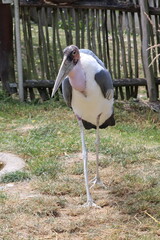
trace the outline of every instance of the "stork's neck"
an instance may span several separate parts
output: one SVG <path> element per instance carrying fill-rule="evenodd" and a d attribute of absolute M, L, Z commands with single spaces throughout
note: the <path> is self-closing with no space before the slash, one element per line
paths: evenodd
<path fill-rule="evenodd" d="M 72 87 L 78 91 L 83 92 L 85 91 L 86 85 L 86 78 L 85 73 L 80 60 L 78 62 L 69 74 L 68 73 L 70 83 Z"/>

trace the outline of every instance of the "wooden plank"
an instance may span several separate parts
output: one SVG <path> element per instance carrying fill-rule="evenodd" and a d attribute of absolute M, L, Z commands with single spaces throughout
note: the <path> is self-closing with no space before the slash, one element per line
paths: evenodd
<path fill-rule="evenodd" d="M 48 60 L 47 47 L 46 38 L 44 33 L 44 29 L 42 23 L 42 17 L 43 17 L 42 13 L 44 12 L 44 7 L 40 13 L 39 11 L 39 25 L 40 35 L 42 43 L 42 55 L 44 60 L 44 64 L 45 76 L 47 79 L 50 79 L 50 73 L 48 64 Z"/>
<path fill-rule="evenodd" d="M 145 78 L 134 78 L 132 79 L 126 78 L 122 79 L 114 79 L 113 82 L 114 87 L 125 86 L 147 86 L 147 82 Z M 155 78 L 155 83 L 159 85 L 160 85 L 160 78 Z"/>
<path fill-rule="evenodd" d="M 108 11 L 106 9 L 105 11 L 105 19 L 104 26 L 106 38 L 106 42 L 107 52 L 107 56 L 108 64 L 107 62 L 108 67 L 107 67 L 109 70 L 111 74 L 112 76 L 113 74 L 111 66 L 111 62 L 110 49 L 109 40 L 108 27 L 107 22 L 108 24 L 107 18 L 108 14 L 107 16 Z"/>
<path fill-rule="evenodd" d="M 128 61 L 129 76 L 131 78 L 133 78 L 132 61 L 132 56 L 131 49 L 132 51 L 131 42 L 131 34 L 130 27 L 129 18 L 128 14 L 130 14 L 126 12 L 125 15 L 126 29 L 127 35 L 128 51 L 127 58 L 128 56 L 127 63 Z"/>
<path fill-rule="evenodd" d="M 134 75 L 137 79 L 138 77 L 139 72 L 138 57 L 138 51 L 137 42 L 136 33 L 135 18 L 135 14 L 133 13 L 131 13 L 131 23 L 132 29 L 133 43 L 134 59 Z"/>
<path fill-rule="evenodd" d="M 127 89 L 126 94 L 126 98 L 128 99 L 132 97 L 136 98 L 138 93 L 138 86 L 145 86 L 146 88 L 147 93 L 148 93 L 147 88 L 147 83 L 146 79 L 117 79 L 112 81 L 115 89 L 115 99 L 118 99 L 118 91 L 119 89 L 120 97 L 123 101 L 125 99 L 123 91 L 123 87 L 125 87 Z M 29 87 L 30 96 L 31 100 L 35 98 L 34 91 L 33 93 L 33 88 L 37 88 L 40 95 L 43 100 L 48 100 L 49 97 L 46 88 L 50 89 L 49 90 L 49 95 L 51 96 L 52 89 L 55 81 L 51 80 L 43 80 L 39 81 L 35 80 L 26 80 L 24 83 L 24 88 L 26 93 L 27 94 L 27 90 Z M 17 91 L 17 84 L 15 83 L 10 83 L 11 90 L 12 89 L 16 89 Z M 158 79 L 156 79 L 157 88 L 158 90 L 158 83 L 160 86 L 160 78 Z M 134 86 L 130 89 L 129 88 L 130 86 Z M 26 96 L 27 99 L 27 95 L 26 94 Z"/>
<path fill-rule="evenodd" d="M 150 43 L 149 39 L 150 35 L 148 23 L 148 19 L 146 15 L 150 14 L 149 13 L 148 6 L 148 1 L 140 0 L 139 1 L 139 2 L 141 10 L 141 15 L 142 33 L 142 52 L 144 71 L 146 76 L 148 89 L 149 97 L 150 101 L 157 101 L 157 92 L 155 83 L 154 78 L 152 66 L 149 69 L 150 61 L 151 63 L 150 56 L 150 51 L 147 51 L 148 48 Z"/>
<path fill-rule="evenodd" d="M 30 7 L 42 7 L 49 8 L 47 7 L 60 8 L 74 8 L 93 9 L 105 9 L 117 11 L 134 12 L 140 12 L 140 8 L 138 4 L 130 3 L 124 3 L 110 4 L 104 1 L 102 2 L 99 1 L 95 2 L 82 1 L 78 1 L 69 5 L 59 4 L 50 4 L 43 2 L 45 3 L 34 3 L 34 1 L 30 2 L 24 1 L 23 3 L 22 0 L 20 2 L 20 6 L 25 7 L 29 6 Z M 149 7 L 149 13 L 152 15 L 160 15 L 160 7 Z"/>
<path fill-rule="evenodd" d="M 52 78 L 50 77 L 53 76 L 54 73 L 53 68 L 54 70 L 53 64 L 53 60 L 51 54 L 51 50 L 50 41 L 48 27 L 48 11 L 46 10 L 50 10 L 45 8 L 44 11 L 44 19 L 45 31 L 46 47 L 47 54 L 48 58 L 49 74 L 50 78 L 49 76 L 48 79 Z"/>
<path fill-rule="evenodd" d="M 102 50 L 102 42 L 101 38 L 102 39 L 101 35 L 102 31 L 101 27 L 102 23 L 101 25 L 100 15 L 101 15 L 103 14 L 99 11 L 101 10 L 96 10 L 96 24 L 97 38 L 98 52 L 98 57 L 101 59 L 103 59 Z"/>
<path fill-rule="evenodd" d="M 96 41 L 95 32 L 96 34 L 96 30 L 95 15 L 96 17 L 95 12 L 96 10 L 95 9 L 91 9 L 91 23 L 90 21 L 91 27 L 91 38 L 92 50 L 97 56 L 97 50 Z"/>
<path fill-rule="evenodd" d="M 102 39 L 103 45 L 102 43 L 103 51 L 103 61 L 107 69 L 107 55 L 106 42 L 106 38 L 105 23 L 105 10 L 102 10 L 101 12 L 101 16 L 102 20 L 101 18 L 102 26 L 102 30 L 103 28 L 102 33 Z"/>
<path fill-rule="evenodd" d="M 116 63 L 115 65 L 116 61 L 116 47 L 115 43 L 116 45 L 115 38 L 114 23 L 114 12 L 112 11 L 110 11 L 111 26 L 112 40 L 112 58 L 113 72 L 114 75 L 113 76 L 114 78 L 118 78 L 116 70 Z"/>
<path fill-rule="evenodd" d="M 22 21 L 23 37 L 25 39 L 24 43 L 25 49 L 25 53 L 24 53 L 26 57 L 27 58 L 23 58 L 26 60 L 27 68 L 25 69 L 27 72 L 27 74 L 28 78 L 32 78 L 31 69 L 31 64 L 29 50 L 30 45 L 28 41 L 29 37 L 28 39 L 27 24 L 28 20 L 27 15 L 27 10 L 28 9 L 24 8 L 21 13 Z"/>
<path fill-rule="evenodd" d="M 116 53 L 116 60 L 115 64 L 117 69 L 117 78 L 120 79 L 121 77 L 121 71 L 120 56 L 120 45 L 118 31 L 118 27 L 119 23 L 118 22 L 118 18 L 116 13 L 114 10 L 113 15 L 113 21 L 114 25 L 113 25 L 115 33 L 115 37 Z"/>
<path fill-rule="evenodd" d="M 59 10 L 61 19 L 62 20 L 63 28 L 65 32 L 66 44 L 67 46 L 71 44 L 70 43 L 72 39 L 70 39 L 70 36 L 66 21 L 64 11 L 61 7 Z"/>
<path fill-rule="evenodd" d="M 160 16 L 155 16 L 155 29 L 157 33 L 158 33 L 160 24 Z M 156 44 L 160 43 L 160 34 L 157 34 L 156 35 Z M 160 59 L 157 59 L 157 65 L 158 63 L 157 69 L 158 67 L 158 73 L 160 73 Z M 158 46 L 157 49 L 157 54 L 160 54 L 160 49 Z"/>
<path fill-rule="evenodd" d="M 80 24 L 79 14 L 79 10 L 77 9 L 75 9 L 75 20 L 76 34 L 76 45 L 80 47 L 80 28 L 79 24 Z"/>
<path fill-rule="evenodd" d="M 30 8 L 28 8 L 27 20 L 26 25 L 27 23 L 28 38 L 29 45 L 28 43 L 28 45 L 29 49 L 28 47 L 29 53 L 29 60 L 31 63 L 33 73 L 33 77 L 37 79 L 38 79 L 38 76 L 36 68 L 35 60 L 34 56 L 34 52 L 32 32 L 31 23 L 30 12 Z M 26 40 L 25 37 L 24 39 Z"/>
<path fill-rule="evenodd" d="M 81 48 L 85 48 L 85 40 L 86 42 L 85 37 L 86 22 L 86 10 L 82 10 L 81 12 L 80 10 L 81 17 L 80 15 L 82 23 L 81 26 Z"/>
<path fill-rule="evenodd" d="M 20 5 L 21 6 L 39 7 L 45 7 L 62 8 L 76 8 L 93 9 L 102 9 L 117 10 L 131 12 L 136 12 L 140 11 L 139 8 L 139 6 L 135 4 L 126 2 L 127 3 L 107 3 L 107 1 L 78 1 L 74 3 L 70 4 L 49 4 L 44 2 L 42 3 L 38 3 L 28 2 L 24 1 L 23 3 L 21 0 Z"/>
<path fill-rule="evenodd" d="M 114 79 L 113 82 L 114 87 L 119 87 L 119 86 L 123 87 L 128 86 L 147 86 L 147 83 L 146 79 L 142 78 L 135 78 L 133 79 L 126 78 L 122 79 Z M 55 81 L 53 80 L 26 80 L 24 83 L 24 87 L 31 88 L 53 88 Z M 17 88 L 17 83 L 10 83 L 10 87 L 13 88 Z M 160 85 L 160 78 L 157 78 L 155 79 L 156 85 Z"/>
<path fill-rule="evenodd" d="M 58 72 L 58 64 L 57 55 L 56 40 L 56 29 L 58 28 L 57 25 L 57 11 L 58 10 L 54 9 L 51 16 L 52 22 L 52 42 L 53 56 L 54 72 L 53 77 L 56 77 L 56 75 Z M 60 44 L 58 41 L 58 45 L 60 48 Z"/>
<path fill-rule="evenodd" d="M 72 15 L 72 11 L 71 13 L 72 9 L 66 9 L 66 14 L 68 25 L 69 34 L 70 38 L 70 44 L 74 43 L 73 42 L 72 29 L 73 22 Z"/>
<path fill-rule="evenodd" d="M 56 30 L 57 42 L 60 54 L 62 60 L 63 56 L 63 50 L 61 45 L 60 36 L 59 30 L 58 23 L 60 17 L 59 14 L 59 10 L 57 9 L 56 8 L 54 13 L 54 11 L 52 11 L 52 15 L 56 13 L 56 17 L 55 17 L 57 25 L 56 23 L 55 27 L 56 25 Z"/>
<path fill-rule="evenodd" d="M 90 11 L 91 11 L 89 8 L 86 21 L 87 27 L 87 39 L 88 49 L 91 49 L 91 40 L 90 31 L 91 33 L 90 26 Z"/>
<path fill-rule="evenodd" d="M 121 12 L 119 12 L 119 33 L 121 46 L 122 58 L 122 63 L 124 74 L 124 75 L 127 79 L 128 75 L 127 63 L 126 58 L 126 51 L 123 33 L 123 13 Z"/>
<path fill-rule="evenodd" d="M 41 23 L 42 25 L 41 20 L 40 9 L 36 9 L 38 17 L 38 46 L 37 50 L 39 57 L 41 69 L 41 77 L 42 79 L 45 78 L 45 72 L 44 65 L 43 50 L 41 35 Z"/>

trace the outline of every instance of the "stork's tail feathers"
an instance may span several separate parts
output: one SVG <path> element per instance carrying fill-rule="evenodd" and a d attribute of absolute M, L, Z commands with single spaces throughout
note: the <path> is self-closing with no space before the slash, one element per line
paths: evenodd
<path fill-rule="evenodd" d="M 115 125 L 114 112 L 110 117 L 110 118 L 106 120 L 103 124 L 98 127 L 102 129 L 104 128 L 107 128 L 109 126 L 114 126 Z M 88 130 L 92 128 L 96 129 L 96 125 L 93 124 L 82 119 L 83 124 L 84 128 Z"/>

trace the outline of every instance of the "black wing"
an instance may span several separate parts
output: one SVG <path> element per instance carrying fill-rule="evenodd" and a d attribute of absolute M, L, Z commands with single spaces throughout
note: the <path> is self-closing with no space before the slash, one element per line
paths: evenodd
<path fill-rule="evenodd" d="M 67 106 L 71 107 L 72 95 L 72 87 L 69 81 L 69 78 L 68 77 L 64 79 L 62 83 L 62 87 L 63 97 L 67 105 Z"/>
<path fill-rule="evenodd" d="M 105 98 L 109 99 L 113 98 L 113 92 L 114 94 L 113 87 L 113 82 L 110 74 L 107 69 L 102 69 L 101 71 L 95 74 L 95 80 L 101 89 L 102 92 Z"/>

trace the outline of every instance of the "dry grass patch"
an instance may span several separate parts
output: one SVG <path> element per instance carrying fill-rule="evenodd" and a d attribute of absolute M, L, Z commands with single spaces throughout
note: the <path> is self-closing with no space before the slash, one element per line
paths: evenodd
<path fill-rule="evenodd" d="M 30 175 L 30 180 L 16 183 L 0 183 L 0 239 L 7 240 L 43 240 L 47 239 L 56 240 L 159 240 L 160 217 L 160 187 L 159 183 L 160 175 L 160 144 L 159 115 L 138 104 L 131 102 L 127 103 L 121 102 L 115 104 L 116 127 L 101 130 L 100 161 L 100 176 L 106 186 L 106 190 L 96 187 L 91 190 L 93 198 L 102 209 L 87 209 L 82 206 L 86 201 L 81 150 L 81 145 L 78 125 L 72 112 L 66 108 L 62 102 L 51 101 L 43 104 L 29 105 L 16 102 L 7 102 L 0 104 L 1 111 L 0 116 L 3 120 L 0 129 L 0 148 L 5 151 L 9 150 L 24 157 L 27 164 L 26 170 Z M 95 130 L 86 132 L 86 141 L 89 154 L 88 162 L 89 168 L 89 180 L 95 176 Z M 15 129 L 33 125 L 38 127 L 27 129 L 24 133 Z"/>
<path fill-rule="evenodd" d="M 101 174 L 103 180 L 108 187 L 107 189 L 102 189 L 96 188 L 92 190 L 92 194 L 97 204 L 101 205 L 101 209 L 85 208 L 81 206 L 85 201 L 85 191 L 82 191 L 80 196 L 76 192 L 74 186 L 82 185 L 84 188 L 83 176 L 78 176 L 80 182 L 69 181 L 71 192 L 66 191 L 65 180 L 65 172 L 62 182 L 62 177 L 56 180 L 47 179 L 33 180 L 29 182 L 15 183 L 14 188 L 10 187 L 6 188 L 3 193 L 6 197 L 1 206 L 1 236 L 5 239 L 43 239 L 82 240 L 110 240 L 133 239 L 152 240 L 159 239 L 159 226 L 154 220 L 145 213 L 145 209 L 138 209 L 133 211 L 129 211 L 130 207 L 135 205 L 137 200 L 137 206 L 142 206 L 141 198 L 138 203 L 137 193 L 141 194 L 144 189 L 150 188 L 152 184 L 157 184 L 153 180 L 147 179 L 147 176 L 143 178 L 136 174 L 139 166 L 127 169 L 116 164 L 102 169 Z M 45 192 L 41 191 L 47 183 L 50 188 L 54 188 L 54 184 L 57 184 L 57 190 Z M 150 214 L 158 219 L 158 217 L 153 210 Z M 128 203 L 132 199 L 131 205 Z M 155 205 L 155 198 L 153 198 L 154 202 Z M 152 207 L 151 203 L 148 204 Z"/>

